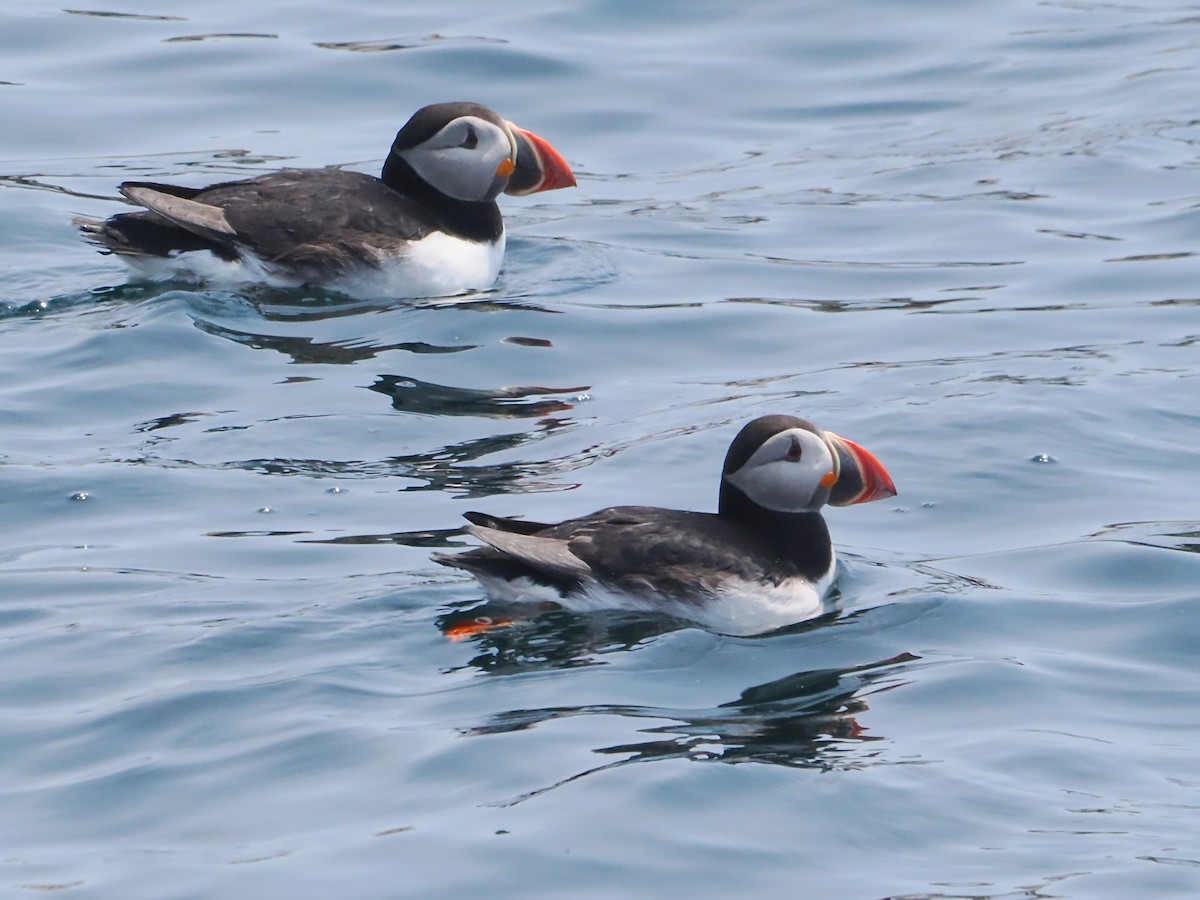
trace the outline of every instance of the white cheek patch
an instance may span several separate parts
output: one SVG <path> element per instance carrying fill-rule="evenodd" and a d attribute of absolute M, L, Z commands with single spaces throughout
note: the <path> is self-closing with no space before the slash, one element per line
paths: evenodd
<path fill-rule="evenodd" d="M 459 200 L 475 202 L 494 199 L 505 183 L 497 177 L 497 170 L 504 161 L 512 156 L 512 144 L 506 132 L 492 123 L 473 117 L 465 117 L 452 123 L 428 141 L 399 154 L 424 181 L 445 194 Z M 474 131 L 477 141 L 473 146 L 463 146 L 462 141 L 469 135 L 468 127 Z"/>
<path fill-rule="evenodd" d="M 834 470 L 834 463 L 830 453 L 820 438 L 805 432 L 799 435 L 803 452 L 799 460 L 787 458 L 786 449 L 793 439 L 792 432 L 786 432 L 767 441 L 739 470 L 726 476 L 727 480 L 761 507 L 783 512 L 801 512 L 820 508 L 825 477 Z"/>
<path fill-rule="evenodd" d="M 796 462 L 779 460 L 750 468 L 746 467 L 727 477 L 729 481 L 744 492 L 749 498 L 762 507 L 784 512 L 799 512 L 812 509 L 821 477 L 830 470 L 828 466 L 815 466 L 803 461 Z"/>

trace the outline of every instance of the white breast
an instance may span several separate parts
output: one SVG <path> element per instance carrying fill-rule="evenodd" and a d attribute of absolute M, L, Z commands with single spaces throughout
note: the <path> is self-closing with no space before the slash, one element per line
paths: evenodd
<path fill-rule="evenodd" d="M 495 245 L 467 240 L 436 232 L 408 245 L 403 253 L 381 257 L 377 268 L 365 268 L 329 283 L 329 287 L 361 299 L 450 296 L 473 290 L 484 290 L 492 285 L 499 273 L 505 250 L 506 239 L 503 231 Z"/>

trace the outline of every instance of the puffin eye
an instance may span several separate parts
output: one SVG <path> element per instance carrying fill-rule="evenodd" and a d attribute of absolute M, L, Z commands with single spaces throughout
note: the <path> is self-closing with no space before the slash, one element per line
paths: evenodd
<path fill-rule="evenodd" d="M 787 461 L 799 461 L 802 457 L 803 448 L 800 440 L 797 436 L 792 435 L 786 455 Z"/>
<path fill-rule="evenodd" d="M 468 125 L 467 130 L 467 135 L 463 142 L 460 145 L 460 147 L 470 150 L 475 148 L 478 144 L 478 136 L 474 127 Z"/>

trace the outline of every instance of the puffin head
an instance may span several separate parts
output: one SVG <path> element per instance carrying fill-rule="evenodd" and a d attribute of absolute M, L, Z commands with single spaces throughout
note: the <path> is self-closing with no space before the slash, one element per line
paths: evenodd
<path fill-rule="evenodd" d="M 472 102 L 435 103 L 418 110 L 397 134 L 384 167 L 383 180 L 391 184 L 396 177 L 397 162 L 405 163 L 423 182 L 448 197 L 467 202 L 491 202 L 502 192 L 521 195 L 576 185 L 574 175 L 557 151 L 545 140 L 505 120 L 488 107 Z"/>
<path fill-rule="evenodd" d="M 842 506 L 895 496 L 896 490 L 888 473 L 874 456 L 857 444 L 830 432 L 820 430 L 808 420 L 787 415 L 771 415 L 758 418 L 745 425 L 732 442 L 726 456 L 722 474 L 720 510 L 725 511 L 734 508 L 733 492 L 737 492 L 757 507 L 783 513 L 817 512 L 826 504 Z"/>

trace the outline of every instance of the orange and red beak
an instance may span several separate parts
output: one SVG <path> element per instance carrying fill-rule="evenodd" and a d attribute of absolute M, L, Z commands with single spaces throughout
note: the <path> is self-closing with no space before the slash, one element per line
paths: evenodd
<path fill-rule="evenodd" d="M 576 186 L 575 176 L 559 153 L 545 140 L 530 132 L 508 123 L 516 143 L 515 167 L 504 193 L 521 196 L 543 191 Z"/>
<path fill-rule="evenodd" d="M 837 480 L 830 492 L 829 505 L 844 506 L 888 498 L 896 495 L 897 491 L 889 474 L 875 456 L 859 445 L 830 432 L 824 432 L 825 436 L 839 458 L 839 471 Z"/>

